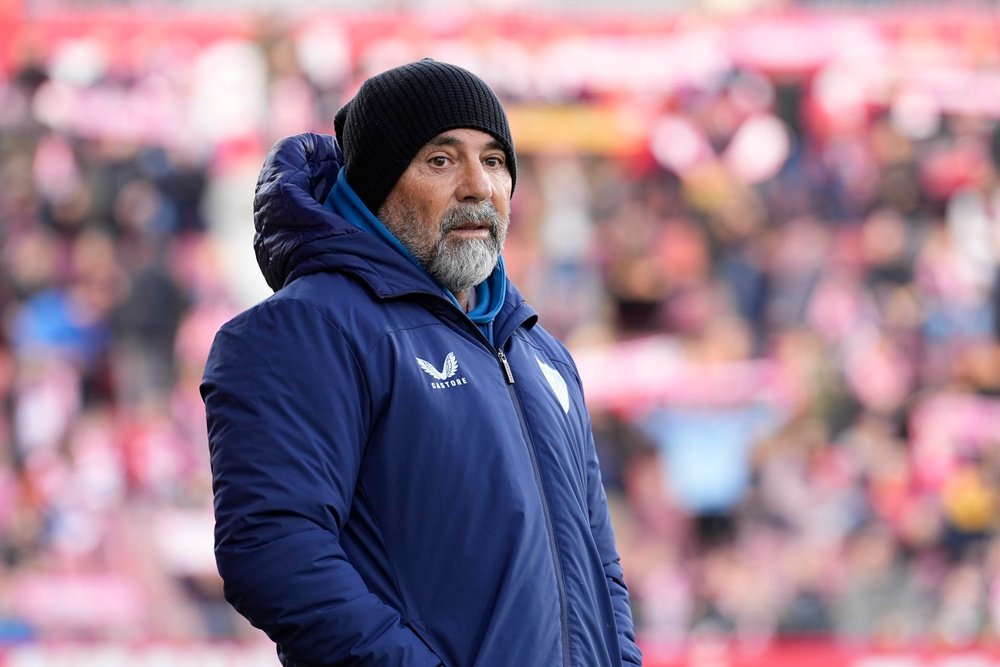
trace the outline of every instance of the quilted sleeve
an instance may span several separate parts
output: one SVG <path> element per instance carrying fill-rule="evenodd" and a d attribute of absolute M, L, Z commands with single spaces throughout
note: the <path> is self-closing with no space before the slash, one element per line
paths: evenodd
<path fill-rule="evenodd" d="M 279 299 L 264 303 L 224 326 L 214 341 L 201 388 L 207 411 L 216 521 L 215 553 L 227 600 L 254 625 L 264 631 L 277 645 L 286 666 L 327 665 L 436 666 L 442 663 L 391 607 L 369 591 L 339 543 L 340 532 L 349 514 L 369 422 L 368 393 L 349 343 L 318 311 L 299 302 Z"/>

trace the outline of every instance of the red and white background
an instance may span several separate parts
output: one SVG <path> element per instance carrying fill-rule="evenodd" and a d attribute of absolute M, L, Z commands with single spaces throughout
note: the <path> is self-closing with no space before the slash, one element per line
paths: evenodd
<path fill-rule="evenodd" d="M 447 9 L 322 10 L 0 0 L 0 591 L 0 667 L 275 666 L 274 648 L 225 605 L 212 558 L 211 487 L 197 382 L 214 331 L 228 316 L 267 294 L 250 247 L 250 192 L 263 155 L 276 138 L 301 131 L 329 132 L 331 115 L 367 75 L 412 58 L 430 56 L 473 67 L 501 93 L 509 110 L 521 168 L 506 259 L 510 274 L 574 354 L 587 391 L 646 667 L 1000 667 L 1000 284 L 1000 132 L 1000 11 L 987 3 L 891 3 L 699 2 L 660 12 L 589 3 L 587 11 L 545 10 L 495 2 Z"/>

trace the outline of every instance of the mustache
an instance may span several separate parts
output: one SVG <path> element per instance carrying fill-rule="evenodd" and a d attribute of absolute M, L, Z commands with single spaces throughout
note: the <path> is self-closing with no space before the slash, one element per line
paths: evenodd
<path fill-rule="evenodd" d="M 440 228 L 442 236 L 458 227 L 473 225 L 478 226 L 488 225 L 492 235 L 496 236 L 500 223 L 499 214 L 492 202 L 484 201 L 476 204 L 459 205 L 449 211 L 444 215 Z"/>

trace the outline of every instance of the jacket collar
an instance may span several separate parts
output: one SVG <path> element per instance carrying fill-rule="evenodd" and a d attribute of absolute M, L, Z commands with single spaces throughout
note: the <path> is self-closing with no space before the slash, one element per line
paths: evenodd
<path fill-rule="evenodd" d="M 380 239 L 386 244 L 407 259 L 421 273 L 432 280 L 439 289 L 456 307 L 460 307 L 456 298 L 452 292 L 438 283 L 403 244 L 385 226 L 362 201 L 347 181 L 344 170 L 341 170 L 334 185 L 324 203 L 324 208 L 339 215 L 360 229 Z M 485 281 L 475 288 L 475 307 L 466 315 L 480 327 L 488 338 L 492 338 L 492 322 L 503 306 L 507 285 L 505 268 L 501 257 L 497 265 Z"/>

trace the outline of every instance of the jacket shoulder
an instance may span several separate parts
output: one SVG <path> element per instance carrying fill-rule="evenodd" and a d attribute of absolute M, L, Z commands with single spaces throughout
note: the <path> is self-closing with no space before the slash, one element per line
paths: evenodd
<path fill-rule="evenodd" d="M 259 327 L 263 321 L 269 321 L 276 327 L 289 326 L 302 319 L 311 319 L 317 322 L 324 321 L 349 336 L 351 322 L 357 322 L 356 312 L 374 312 L 376 306 L 370 292 L 357 280 L 346 274 L 332 271 L 309 274 L 298 278 L 268 297 L 244 310 L 225 323 L 219 331 L 244 331 L 249 327 Z"/>
<path fill-rule="evenodd" d="M 543 352 L 553 361 L 564 364 L 572 368 L 576 372 L 575 363 L 570 352 L 563 342 L 558 339 L 541 325 L 536 323 L 530 329 L 522 328 L 517 335 L 530 345 Z"/>

